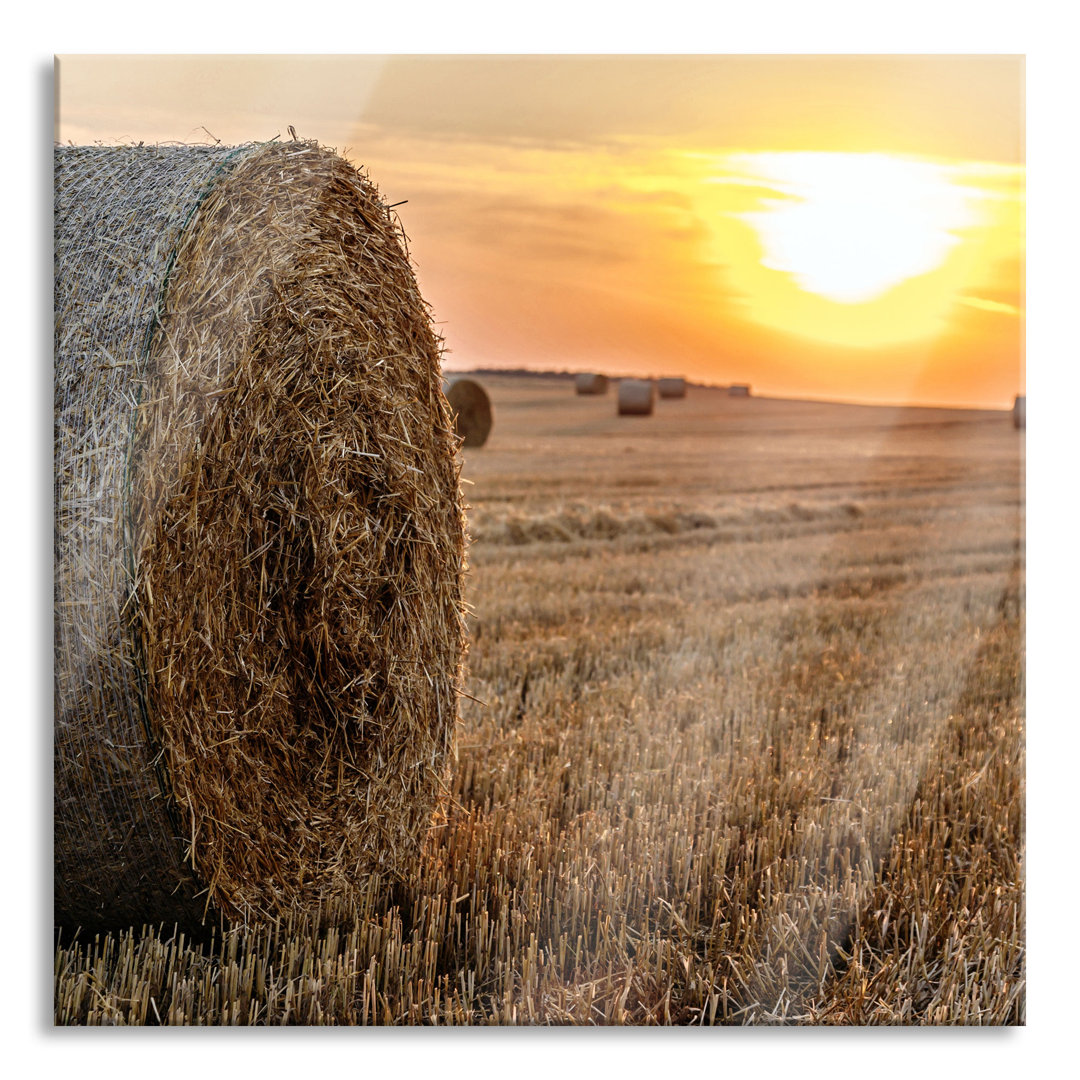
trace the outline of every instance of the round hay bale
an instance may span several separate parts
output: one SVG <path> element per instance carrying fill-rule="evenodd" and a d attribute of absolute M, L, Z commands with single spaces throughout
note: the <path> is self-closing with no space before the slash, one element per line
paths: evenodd
<path fill-rule="evenodd" d="M 669 399 L 686 398 L 686 383 L 684 378 L 680 377 L 666 377 L 658 380 L 657 387 L 660 398 Z"/>
<path fill-rule="evenodd" d="M 1016 395 L 1012 412 L 1013 423 L 1016 429 L 1026 429 L 1026 395 Z"/>
<path fill-rule="evenodd" d="M 345 910 L 360 888 L 403 880 L 413 869 L 440 790 L 455 725 L 464 645 L 463 599 L 464 521 L 452 420 L 440 387 L 440 348 L 397 227 L 371 183 L 336 154 L 311 142 L 235 147 L 58 147 L 55 152 L 55 921 L 65 927 L 103 928 L 176 921 L 264 919 L 299 910 Z"/>
<path fill-rule="evenodd" d="M 445 395 L 453 415 L 456 432 L 465 447 L 484 446 L 493 425 L 493 411 L 488 394 L 479 382 L 465 377 L 449 377 L 444 384 Z"/>
<path fill-rule="evenodd" d="M 607 393 L 608 387 L 608 379 L 606 375 L 595 373 L 578 373 L 575 378 L 575 387 L 577 395 L 603 395 Z"/>
<path fill-rule="evenodd" d="M 651 415 L 653 411 L 655 392 L 654 384 L 651 380 L 623 379 L 619 381 L 618 396 L 618 415 Z"/>

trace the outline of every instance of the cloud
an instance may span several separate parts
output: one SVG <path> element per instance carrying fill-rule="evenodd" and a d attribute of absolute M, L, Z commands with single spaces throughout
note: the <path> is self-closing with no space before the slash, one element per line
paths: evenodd
<path fill-rule="evenodd" d="M 547 203 L 520 198 L 493 196 L 487 193 L 471 196 L 458 192 L 444 193 L 430 192 L 423 195 L 427 236 L 443 242 L 472 245 L 486 250 L 492 260 L 521 259 L 562 262 L 568 267 L 606 265 L 634 258 L 636 253 L 632 238 L 619 225 L 625 215 L 604 207 L 577 202 Z"/>
<path fill-rule="evenodd" d="M 961 296 L 957 298 L 957 302 L 964 305 L 990 312 L 1013 316 L 1018 316 L 1024 314 L 1019 308 L 1013 304 L 972 296 Z"/>
<path fill-rule="evenodd" d="M 766 209 L 782 202 L 798 202 L 802 198 L 789 187 L 781 184 L 768 184 L 734 175 L 708 176 L 703 182 L 718 189 L 724 213 L 739 214 Z"/>
<path fill-rule="evenodd" d="M 742 146 L 748 149 L 820 149 L 824 144 L 838 150 L 928 154 L 989 161 L 1022 160 L 1022 56 L 761 56 L 745 55 L 685 56 L 524 56 L 432 56 L 391 58 L 372 93 L 365 116 L 401 132 L 436 134 L 456 133 L 496 142 L 514 138 L 595 144 L 610 139 L 658 138 L 715 148 Z"/>

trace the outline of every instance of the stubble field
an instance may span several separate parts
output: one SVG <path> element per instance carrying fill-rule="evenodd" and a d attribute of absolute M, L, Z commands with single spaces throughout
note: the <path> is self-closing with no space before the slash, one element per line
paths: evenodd
<path fill-rule="evenodd" d="M 471 533 L 468 686 L 446 802 L 413 880 L 394 892 L 373 892 L 367 905 L 336 928 L 292 926 L 230 931 L 196 947 L 164 927 L 56 949 L 56 1023 L 617 1024 L 1013 1024 L 1024 1023 L 1024 438 L 1006 413 L 863 407 L 731 398 L 720 390 L 691 387 L 685 400 L 658 400 L 654 417 L 616 417 L 614 396 L 575 397 L 571 380 L 489 376 L 496 422 L 488 445 L 463 454 Z"/>

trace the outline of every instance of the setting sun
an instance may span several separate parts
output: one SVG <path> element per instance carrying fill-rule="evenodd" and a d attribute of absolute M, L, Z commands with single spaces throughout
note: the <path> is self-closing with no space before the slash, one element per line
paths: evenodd
<path fill-rule="evenodd" d="M 736 290 L 748 320 L 797 337 L 853 348 L 874 348 L 935 339 L 948 330 L 958 305 L 1013 318 L 1021 313 L 1019 305 L 973 292 L 986 284 L 987 273 L 1015 243 L 1022 207 L 1021 170 L 975 162 L 847 152 L 735 152 L 699 159 L 712 220 L 712 254 L 728 285 Z"/>
<path fill-rule="evenodd" d="M 842 303 L 858 303 L 875 298 L 902 281 L 935 270 L 959 241 L 956 230 L 973 223 L 971 193 L 952 182 L 946 169 L 937 164 L 876 154 L 807 152 L 801 153 L 744 155 L 734 160 L 776 186 L 783 197 L 769 200 L 766 209 L 741 215 L 752 225 L 763 242 L 766 268 L 791 274 L 802 289 Z"/>
<path fill-rule="evenodd" d="M 751 383 L 760 394 L 837 400 L 1007 407 L 1023 389 L 1025 165 L 1021 58 L 1005 56 L 201 56 L 63 56 L 60 67 L 57 139 L 67 143 L 286 139 L 288 127 L 337 149 L 376 180 L 388 203 L 400 204 L 421 289 L 438 322 L 448 369 L 519 368 L 651 375 L 678 374 L 710 384 Z"/>

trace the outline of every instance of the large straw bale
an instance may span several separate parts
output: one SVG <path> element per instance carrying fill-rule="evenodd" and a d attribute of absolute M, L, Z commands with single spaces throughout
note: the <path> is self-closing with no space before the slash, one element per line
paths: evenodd
<path fill-rule="evenodd" d="M 58 925 L 94 928 L 162 921 L 189 924 L 209 912 L 232 920 L 346 905 L 360 887 L 403 879 L 413 867 L 440 789 L 455 724 L 464 642 L 462 592 L 464 520 L 451 415 L 440 390 L 439 347 L 397 226 L 370 182 L 330 150 L 298 141 L 236 147 L 58 147 L 55 152 L 55 916 Z"/>
<path fill-rule="evenodd" d="M 1014 427 L 1018 429 L 1022 429 L 1026 428 L 1026 395 L 1016 395 L 1012 412 Z"/>
<path fill-rule="evenodd" d="M 680 377 L 666 377 L 658 380 L 657 385 L 658 393 L 660 398 L 669 399 L 686 398 L 686 383 L 684 378 Z"/>
<path fill-rule="evenodd" d="M 475 380 L 460 376 L 451 376 L 444 381 L 444 391 L 454 418 L 456 432 L 466 447 L 479 447 L 485 444 L 493 425 L 493 411 L 489 396 L 483 386 Z"/>
<path fill-rule="evenodd" d="M 603 395 L 607 393 L 608 387 L 608 377 L 602 374 L 581 372 L 575 376 L 575 387 L 577 395 Z"/>
<path fill-rule="evenodd" d="M 654 407 L 655 389 L 653 380 L 621 379 L 619 383 L 617 411 L 619 415 L 651 415 Z"/>

